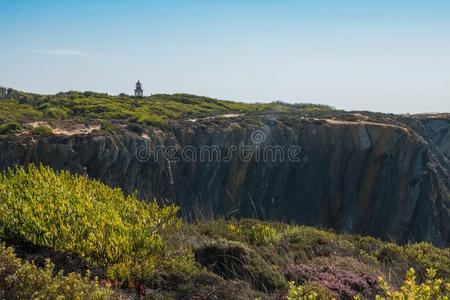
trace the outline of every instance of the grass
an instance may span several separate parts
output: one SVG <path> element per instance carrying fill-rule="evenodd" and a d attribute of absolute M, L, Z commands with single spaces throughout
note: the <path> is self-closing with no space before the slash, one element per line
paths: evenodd
<path fill-rule="evenodd" d="M 29 121 L 48 120 L 77 120 L 81 121 L 94 119 L 108 121 L 137 123 L 159 127 L 164 127 L 169 121 L 190 117 L 199 117 L 213 114 L 232 113 L 286 112 L 306 112 L 329 111 L 334 108 L 324 105 L 302 104 L 292 105 L 280 102 L 266 103 L 242 103 L 186 94 L 176 94 L 172 95 L 160 94 L 142 98 L 138 98 L 126 96 L 112 96 L 91 92 L 75 92 L 59 93 L 55 95 L 40 95 L 14 91 L 10 99 L 0 99 L 0 124 L 8 122 L 16 122 L 21 123 Z"/>
<path fill-rule="evenodd" d="M 177 210 L 175 206 L 161 207 L 152 202 L 141 202 L 101 183 L 64 171 L 56 172 L 46 167 L 30 166 L 11 170 L 0 175 L 0 239 L 21 250 L 22 258 L 14 256 L 12 248 L 0 246 L 0 298 L 16 299 L 27 298 L 57 298 L 102 299 L 114 297 L 125 288 L 158 299 L 201 299 L 210 298 L 231 299 L 282 298 L 303 299 L 315 294 L 320 299 L 333 299 L 374 298 L 379 295 L 388 299 L 402 299 L 397 292 L 408 292 L 400 286 L 409 286 L 420 295 L 426 295 L 430 286 L 434 286 L 433 295 L 446 295 L 449 281 L 450 248 L 440 249 L 426 243 L 399 246 L 368 237 L 341 235 L 329 231 L 303 226 L 252 220 L 212 220 L 195 223 L 182 223 L 175 215 Z M 82 259 L 84 268 L 73 273 L 59 273 L 64 267 L 60 255 L 70 257 L 74 255 Z M 33 255 L 36 248 L 54 250 L 59 256 Z M 57 264 L 55 268 L 49 263 L 38 265 L 27 261 L 31 258 L 41 261 L 48 257 Z M 102 275 L 99 279 L 85 274 L 86 269 Z M 29 255 L 22 254 L 29 250 Z"/>

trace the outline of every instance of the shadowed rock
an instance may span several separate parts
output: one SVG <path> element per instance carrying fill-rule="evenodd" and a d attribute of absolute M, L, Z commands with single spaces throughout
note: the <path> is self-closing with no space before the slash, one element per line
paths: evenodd
<path fill-rule="evenodd" d="M 340 232 L 360 233 L 398 242 L 429 241 L 438 246 L 447 246 L 450 240 L 449 229 L 450 146 L 448 138 L 450 123 L 447 119 L 388 117 L 379 116 L 380 121 L 368 122 L 325 119 L 321 120 L 287 116 L 268 115 L 178 122 L 163 131 L 144 127 L 143 132 L 132 132 L 126 129 L 114 135 L 100 133 L 68 136 L 5 136 L 0 141 L 0 168 L 5 169 L 16 164 L 39 163 L 47 164 L 57 169 L 66 169 L 88 175 L 130 193 L 136 190 L 140 198 L 174 202 L 181 205 L 184 216 L 194 218 L 216 215 L 240 217 L 253 217 L 270 220 L 275 219 L 304 224 L 332 228 Z M 301 148 L 300 161 L 258 158 L 255 153 L 245 160 L 236 153 L 227 160 L 203 159 L 183 160 L 179 151 L 187 146 L 197 150 L 203 147 L 217 147 L 223 155 L 233 146 L 248 145 L 261 149 L 280 145 L 286 152 L 291 145 Z M 157 151 L 159 146 L 174 147 L 178 161 L 165 160 Z M 262 134 L 262 140 L 256 140 L 255 132 Z"/>

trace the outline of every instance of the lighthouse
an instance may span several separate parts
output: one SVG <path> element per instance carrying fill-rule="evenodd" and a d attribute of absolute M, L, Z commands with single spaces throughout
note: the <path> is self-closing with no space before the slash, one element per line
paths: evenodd
<path fill-rule="evenodd" d="M 138 97 L 143 97 L 143 92 L 142 85 L 139 80 L 138 80 L 136 84 L 135 92 L 135 96 Z"/>

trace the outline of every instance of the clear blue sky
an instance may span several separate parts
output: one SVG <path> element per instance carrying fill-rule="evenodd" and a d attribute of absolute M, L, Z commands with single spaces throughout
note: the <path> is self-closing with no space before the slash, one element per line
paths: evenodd
<path fill-rule="evenodd" d="M 146 94 L 183 92 L 241 101 L 274 101 L 326 103 L 344 109 L 392 112 L 450 112 L 450 1 L 422 0 L 372 0 L 251 1 L 221 0 L 212 1 L 90 0 L 40 0 L 0 0 L 0 85 L 33 92 L 48 93 L 71 90 L 91 90 L 113 94 L 123 92 L 132 93 L 135 81 L 140 78 Z"/>

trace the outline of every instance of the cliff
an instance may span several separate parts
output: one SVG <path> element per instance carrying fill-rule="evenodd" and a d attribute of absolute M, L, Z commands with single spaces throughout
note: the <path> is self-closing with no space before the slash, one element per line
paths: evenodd
<path fill-rule="evenodd" d="M 4 169 L 18 164 L 39 163 L 47 164 L 57 169 L 67 169 L 96 178 L 114 187 L 121 187 L 127 194 L 136 190 L 141 199 L 157 199 L 162 202 L 174 202 L 180 205 L 185 218 L 200 218 L 218 215 L 229 217 L 254 217 L 266 220 L 279 220 L 336 229 L 336 231 L 369 235 L 403 243 L 418 241 L 429 241 L 438 246 L 448 246 L 450 241 L 450 181 L 449 177 L 450 165 L 450 122 L 448 118 L 371 116 L 370 120 L 362 118 L 357 120 L 341 118 L 311 118 L 288 114 L 262 114 L 260 115 L 228 115 L 220 117 L 176 121 L 163 130 L 147 127 L 141 131 L 124 128 L 114 134 L 96 131 L 85 134 L 35 136 L 27 134 L 3 136 L 0 141 L 0 168 Z"/>

